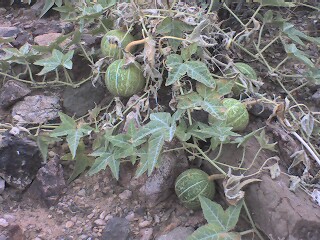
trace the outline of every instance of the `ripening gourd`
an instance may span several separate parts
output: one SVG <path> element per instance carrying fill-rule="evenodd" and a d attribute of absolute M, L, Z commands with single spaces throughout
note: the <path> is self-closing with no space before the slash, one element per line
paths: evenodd
<path fill-rule="evenodd" d="M 105 83 L 107 88 L 112 95 L 120 97 L 130 97 L 135 94 L 141 91 L 144 87 L 146 83 L 145 77 L 143 75 L 140 64 L 136 62 L 132 63 L 128 65 L 125 64 L 125 59 L 120 59 L 111 63 L 108 67 L 105 76 Z"/>
<path fill-rule="evenodd" d="M 246 105 L 235 99 L 231 98 L 225 98 L 223 101 L 223 106 L 225 107 L 224 118 L 226 118 L 222 121 L 225 121 L 227 127 L 232 127 L 232 131 L 243 131 L 247 126 L 249 122 L 249 114 L 247 110 Z M 209 124 L 213 124 L 218 121 L 211 115 L 209 115 L 208 120 Z"/>
<path fill-rule="evenodd" d="M 190 209 L 199 209 L 201 206 L 199 198 L 200 195 L 210 199 L 214 198 L 215 192 L 215 186 L 213 181 L 209 180 L 209 175 L 203 171 L 199 169 L 189 169 L 180 174 L 176 180 L 175 185 L 175 191 L 177 196 L 184 206 Z"/>
<path fill-rule="evenodd" d="M 101 41 L 101 51 L 104 56 L 116 59 L 119 59 L 123 57 L 123 53 L 121 49 L 122 48 L 124 49 L 129 43 L 135 40 L 133 36 L 130 33 L 124 32 L 120 30 L 111 30 L 106 33 L 103 37 Z"/>

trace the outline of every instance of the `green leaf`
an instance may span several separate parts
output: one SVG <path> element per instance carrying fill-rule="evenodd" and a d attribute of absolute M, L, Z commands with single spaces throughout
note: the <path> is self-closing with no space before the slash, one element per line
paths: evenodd
<path fill-rule="evenodd" d="M 259 143 L 261 148 L 269 150 L 274 152 L 278 152 L 277 151 L 275 148 L 275 147 L 277 143 L 278 142 L 270 144 L 267 142 L 269 142 L 269 138 L 265 135 L 265 130 L 262 130 L 259 136 L 255 136 L 255 137 Z"/>
<path fill-rule="evenodd" d="M 42 9 L 40 14 L 40 18 L 42 18 L 54 5 L 56 0 L 46 0 L 45 3 L 44 7 Z"/>
<path fill-rule="evenodd" d="M 109 163 L 114 160 L 113 154 L 109 152 L 104 152 L 97 158 L 96 158 L 94 163 L 91 167 L 88 172 L 88 175 L 91 176 L 101 171 L 101 170 L 105 170 Z M 93 155 L 91 154 L 90 154 L 91 156 Z"/>
<path fill-rule="evenodd" d="M 240 214 L 243 204 L 243 200 L 242 200 L 235 206 L 229 206 L 225 212 L 226 216 L 228 217 L 225 223 L 225 228 L 226 226 L 227 231 L 234 229 L 239 219 Z"/>
<path fill-rule="evenodd" d="M 202 196 L 199 196 L 200 201 L 202 210 L 204 214 L 204 216 L 208 223 L 216 226 L 216 228 L 226 232 L 232 230 L 236 225 L 238 221 L 240 213 L 243 203 L 243 201 L 239 202 L 236 206 L 229 206 L 227 210 L 225 212 L 223 209 L 220 205 Z"/>
<path fill-rule="evenodd" d="M 227 231 L 226 225 L 226 221 L 227 221 L 226 215 L 222 207 L 218 204 L 202 196 L 199 196 L 200 201 L 202 210 L 205 218 L 209 224 L 211 224 L 215 226 L 215 229 L 219 229 L 221 231 Z"/>
<path fill-rule="evenodd" d="M 198 43 L 193 43 L 188 46 L 188 47 L 181 49 L 181 56 L 184 61 L 188 61 L 191 57 L 191 56 L 197 52 L 198 45 L 196 44 Z"/>
<path fill-rule="evenodd" d="M 149 139 L 148 144 L 148 152 L 147 156 L 148 166 L 148 175 L 150 176 L 154 169 L 158 161 L 159 156 L 163 147 L 165 138 L 164 139 L 164 134 L 160 134 L 162 133 L 156 135 L 152 135 Z"/>
<path fill-rule="evenodd" d="M 262 6 L 267 6 L 284 7 L 294 7 L 297 5 L 293 4 L 295 3 L 285 2 L 285 0 L 261 0 L 258 2 L 260 2 Z"/>
<path fill-rule="evenodd" d="M 266 23 L 272 23 L 273 17 L 273 11 L 272 10 L 268 10 L 264 15 L 263 22 Z"/>
<path fill-rule="evenodd" d="M 219 94 L 219 95 L 223 96 L 228 94 L 232 92 L 232 88 L 234 87 L 235 83 L 236 82 L 232 79 L 225 79 L 221 78 L 216 80 L 215 79 L 217 86 L 217 91 Z"/>
<path fill-rule="evenodd" d="M 288 56 L 294 57 L 299 60 L 301 61 L 310 67 L 313 68 L 314 66 L 313 62 L 309 59 L 305 53 L 297 48 L 295 44 L 291 44 L 289 45 L 285 45 L 285 51 L 287 52 Z"/>
<path fill-rule="evenodd" d="M 240 135 L 231 131 L 232 127 L 226 127 L 222 122 L 221 124 L 217 124 L 210 126 L 205 125 L 205 126 L 200 128 L 200 129 L 194 131 L 204 134 L 205 134 L 209 137 L 213 137 L 218 138 L 221 142 L 225 142 L 228 141 L 231 136 L 235 136 L 233 137 L 240 136 Z"/>
<path fill-rule="evenodd" d="M 234 64 L 235 66 L 239 71 L 241 73 L 246 77 L 252 80 L 257 80 L 257 75 L 254 69 L 249 65 L 245 63 L 239 62 Z"/>
<path fill-rule="evenodd" d="M 148 170 L 148 158 L 147 147 L 143 147 L 139 149 L 137 154 L 138 154 L 140 159 L 138 167 L 136 171 L 135 176 L 137 178 L 139 177 Z"/>
<path fill-rule="evenodd" d="M 218 229 L 216 227 L 214 224 L 207 224 L 197 229 L 192 235 L 187 238 L 187 240 L 241 240 L 241 236 L 239 233 L 229 232 L 222 232 Z"/>
<path fill-rule="evenodd" d="M 178 101 L 177 108 L 182 109 L 190 109 L 198 107 L 200 107 L 203 101 L 203 99 L 200 95 L 195 92 L 191 92 L 191 93 L 183 95 L 178 96 L 177 99 Z"/>
<path fill-rule="evenodd" d="M 172 55 L 167 56 L 166 65 L 170 67 L 171 68 L 173 68 L 178 66 L 183 63 L 183 60 L 181 56 L 177 54 L 170 54 Z"/>
<path fill-rule="evenodd" d="M 189 26 L 185 23 L 179 20 L 173 19 L 169 17 L 167 17 L 159 24 L 156 31 L 159 34 L 176 37 L 181 38 L 183 37 L 183 32 L 191 30 Z M 175 53 L 182 41 L 173 39 L 168 39 L 169 44 L 172 48 Z"/>
<path fill-rule="evenodd" d="M 47 161 L 47 157 L 48 149 L 49 144 L 53 144 L 54 143 L 62 140 L 62 139 L 54 137 L 53 137 L 46 135 L 38 135 L 34 138 L 36 138 L 36 142 L 38 146 L 44 161 L 45 162 Z"/>
<path fill-rule="evenodd" d="M 72 69 L 72 62 L 71 60 L 73 56 L 74 52 L 73 50 L 64 55 L 63 53 L 56 49 L 54 49 L 51 56 L 45 59 L 43 59 L 39 60 L 33 63 L 36 65 L 44 66 L 40 73 L 37 74 L 39 75 L 43 75 L 51 71 L 56 69 L 58 66 L 62 66 L 68 69 Z"/>
<path fill-rule="evenodd" d="M 294 41 L 299 44 L 303 46 L 305 46 L 304 42 L 300 39 L 302 38 L 303 39 L 319 45 L 320 43 L 320 38 L 311 37 L 302 32 L 295 28 L 293 24 L 286 22 L 285 22 L 281 24 L 281 31 Z"/>
<path fill-rule="evenodd" d="M 223 120 L 224 119 L 223 115 L 223 111 L 224 109 L 223 105 L 222 105 L 220 100 L 212 99 L 204 99 L 201 104 L 202 109 L 219 120 Z"/>
<path fill-rule="evenodd" d="M 66 136 L 66 139 L 71 153 L 73 157 L 73 160 L 76 155 L 77 148 L 79 144 L 80 139 L 86 135 L 89 135 L 93 129 L 89 126 L 86 124 L 77 124 L 74 119 L 63 113 L 59 112 L 60 120 L 61 118 L 61 123 L 57 128 L 53 130 L 50 134 L 51 137 L 57 137 Z"/>
<path fill-rule="evenodd" d="M 73 159 L 76 155 L 77 150 L 80 140 L 84 135 L 84 133 L 80 130 L 82 129 L 75 129 L 77 130 L 70 131 L 67 136 L 66 139 L 71 153 L 73 157 Z"/>
<path fill-rule="evenodd" d="M 180 80 L 186 73 L 186 69 L 184 64 L 171 64 L 172 68 L 169 69 L 169 72 L 167 80 L 165 84 L 165 86 L 168 86 L 173 84 Z"/>
<path fill-rule="evenodd" d="M 205 63 L 198 61 L 189 61 L 184 63 L 186 69 L 187 75 L 193 79 L 197 80 L 199 82 L 205 84 L 207 87 L 211 88 L 215 88 L 216 85 L 214 80 L 208 68 Z"/>
<path fill-rule="evenodd" d="M 189 133 L 187 133 L 187 125 L 185 121 L 184 120 L 180 120 L 179 125 L 177 126 L 175 134 L 177 138 L 181 141 L 185 142 L 189 140 L 191 138 L 191 134 Z"/>
<path fill-rule="evenodd" d="M 92 158 L 91 160 L 87 155 L 85 151 L 85 146 L 83 142 L 84 141 L 80 141 L 79 145 L 77 149 L 76 157 L 75 162 L 74 169 L 71 175 L 68 179 L 67 182 L 69 183 L 73 181 L 75 179 L 83 172 L 88 168 L 86 167 L 90 167 L 92 162 Z"/>

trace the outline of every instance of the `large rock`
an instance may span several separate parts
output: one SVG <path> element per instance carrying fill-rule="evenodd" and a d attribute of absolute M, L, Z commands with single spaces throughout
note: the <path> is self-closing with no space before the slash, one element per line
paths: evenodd
<path fill-rule="evenodd" d="M 128 240 L 130 237 L 130 224 L 128 220 L 124 218 L 116 217 L 114 217 L 108 221 L 102 233 L 101 240 Z"/>
<path fill-rule="evenodd" d="M 0 91 L 0 107 L 6 108 L 12 105 L 22 98 L 29 94 L 31 91 L 25 84 L 14 80 L 8 80 L 3 86 Z"/>
<path fill-rule="evenodd" d="M 63 169 L 61 164 L 59 164 L 59 159 L 52 159 L 44 166 L 40 168 L 37 174 L 35 179 L 28 190 L 28 196 L 33 199 L 48 207 L 55 205 L 58 201 L 62 194 L 65 187 L 66 187 L 66 183 L 63 176 Z"/>
<path fill-rule="evenodd" d="M 59 116 L 58 113 L 61 109 L 59 101 L 61 100 L 55 96 L 33 95 L 35 96 L 28 96 L 22 101 L 15 104 L 12 110 L 12 116 L 19 119 L 20 121 L 24 121 L 30 123 L 34 123 L 38 124 L 48 122 L 46 121 L 55 119 Z"/>
<path fill-rule="evenodd" d="M 159 203 L 163 201 L 170 196 L 173 192 L 175 180 L 179 174 L 186 170 L 188 166 L 188 162 L 186 156 L 181 152 L 175 151 L 163 153 L 160 158 L 160 163 L 159 167 L 147 178 L 145 183 L 140 189 L 140 195 L 141 200 L 145 200 L 149 207 L 154 207 Z"/>
<path fill-rule="evenodd" d="M 250 184 L 245 189 L 245 199 L 254 222 L 265 234 L 273 239 L 304 240 L 313 240 L 320 239 L 320 209 L 303 190 L 298 189 L 294 192 L 289 190 L 289 184 L 290 180 L 288 176 L 283 174 L 274 179 L 271 179 L 269 172 L 264 171 L 260 176 L 254 176 L 260 178 L 263 182 Z M 240 162 L 242 157 L 243 149 L 238 148 L 234 145 L 226 145 L 218 161 L 233 166 Z M 255 139 L 250 139 L 247 144 L 244 167 L 248 167 L 251 163 L 255 155 L 259 148 L 259 145 Z M 262 151 L 250 170 L 245 175 L 251 174 L 258 171 L 267 158 L 277 155 L 269 151 Z M 281 159 L 280 164 L 291 160 L 280 155 Z M 206 170 L 213 169 L 206 161 Z M 214 158 L 217 153 L 212 153 L 209 157 Z M 282 171 L 286 172 L 287 168 L 280 166 Z M 266 164 L 269 166 L 275 163 L 271 161 L 271 164 Z"/>
<path fill-rule="evenodd" d="M 23 190 L 30 184 L 35 177 L 38 171 L 42 164 L 42 158 L 39 149 L 34 141 L 32 141 L 26 138 L 20 138 L 16 136 L 11 135 L 7 132 L 0 135 L 0 176 L 5 180 L 7 184 L 17 188 Z"/>
<path fill-rule="evenodd" d="M 194 229 L 191 227 L 177 227 L 168 233 L 159 237 L 155 239 L 157 240 L 184 240 L 193 233 Z"/>
<path fill-rule="evenodd" d="M 88 111 L 94 108 L 96 104 L 99 104 L 104 97 L 106 91 L 105 87 L 98 83 L 94 87 L 90 81 L 89 81 L 77 88 L 67 87 L 63 95 L 63 105 L 65 112 L 69 115 L 75 115 L 76 117 L 80 117 L 88 113 Z"/>
<path fill-rule="evenodd" d="M 17 36 L 20 32 L 20 31 L 17 27 L 5 26 L 0 26 L 0 37 L 13 37 L 13 38 L 17 37 Z"/>

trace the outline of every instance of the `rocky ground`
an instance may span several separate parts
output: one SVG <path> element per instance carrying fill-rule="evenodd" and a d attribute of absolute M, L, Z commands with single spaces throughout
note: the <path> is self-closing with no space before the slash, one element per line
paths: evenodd
<path fill-rule="evenodd" d="M 32 88 L 20 82 L 11 79 L 1 86 L 0 95 L 0 174 L 0 240 L 66 240 L 70 239 L 133 240 L 183 240 L 196 229 L 206 223 L 201 211 L 192 211 L 185 208 L 180 204 L 173 190 L 174 179 L 184 170 L 192 167 L 184 153 L 175 151 L 167 152 L 162 158 L 162 164 L 149 178 L 145 175 L 138 179 L 133 178 L 135 168 L 130 165 L 123 165 L 120 172 L 120 180 L 116 182 L 109 169 L 91 177 L 83 174 L 69 184 L 67 180 L 75 166 L 72 162 L 59 159 L 69 151 L 66 143 L 51 144 L 48 153 L 48 162 L 43 165 L 41 155 L 34 141 L 28 138 L 24 128 L 17 125 L 12 130 L 8 123 L 15 124 L 24 122 L 41 123 L 48 120 L 54 122 L 61 110 L 69 115 L 82 116 L 94 107 L 97 102 L 108 103 L 111 98 L 99 84 L 95 87 L 89 82 L 76 89 L 68 88 L 42 89 Z M 314 240 L 320 239 L 320 217 L 319 198 L 315 194 L 313 199 L 307 190 L 298 189 L 294 192 L 289 189 L 291 178 L 285 173 L 291 162 L 290 156 L 301 147 L 297 140 L 281 130 L 278 125 L 267 126 L 267 133 L 270 139 L 279 143 L 277 156 L 281 158 L 281 169 L 283 173 L 275 179 L 271 179 L 268 170 L 258 176 L 264 181 L 249 186 L 246 190 L 246 199 L 249 211 L 258 229 L 262 230 L 262 234 L 265 239 Z M 0 8 L 0 37 L 14 37 L 13 47 L 20 47 L 25 43 L 41 45 L 48 45 L 59 36 L 70 32 L 74 26 L 61 22 L 57 16 L 53 15 L 41 19 L 37 17 L 38 9 L 25 7 Z M 266 126 L 266 120 L 273 110 L 265 108 L 265 115 L 251 110 L 251 123 L 246 132 Z M 231 146 L 225 148 L 220 161 L 233 165 L 242 154 L 238 149 Z M 247 159 L 253 159 L 259 146 L 254 139 L 248 143 Z M 271 152 L 263 151 L 252 171 L 258 170 L 264 160 L 274 156 Z M 75 61 L 74 75 L 85 75 L 88 70 L 83 63 Z M 241 231 L 252 228 L 244 213 L 236 229 Z M 222 182 L 217 182 L 218 192 L 214 199 L 224 206 Z M 84 40 L 87 46 L 97 44 L 100 38 L 87 35 Z M 315 90 L 309 90 L 307 100 L 316 101 Z M 203 163 L 202 168 L 209 172 L 215 171 Z M 245 239 L 258 239 L 257 236 L 247 235 Z M 320 168 L 314 165 L 314 172 Z M 250 166 L 249 160 L 244 166 Z M 266 88 L 274 87 L 271 83 Z M 34 161 L 25 162 L 26 158 Z"/>

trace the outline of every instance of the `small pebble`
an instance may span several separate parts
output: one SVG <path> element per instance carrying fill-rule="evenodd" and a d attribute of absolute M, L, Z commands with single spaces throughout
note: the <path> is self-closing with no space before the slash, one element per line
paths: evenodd
<path fill-rule="evenodd" d="M 107 223 L 105 221 L 101 219 L 98 219 L 94 221 L 95 224 L 101 226 L 103 226 Z"/>
<path fill-rule="evenodd" d="M 139 223 L 139 227 L 144 228 L 150 226 L 151 222 L 152 221 L 144 221 Z"/>
<path fill-rule="evenodd" d="M 125 218 L 129 221 L 130 221 L 130 222 L 134 220 L 135 217 L 134 212 L 130 212 Z"/>
<path fill-rule="evenodd" d="M 86 193 L 85 189 L 81 189 L 78 193 L 78 196 L 85 196 L 86 194 Z"/>
<path fill-rule="evenodd" d="M 140 240 L 148 240 L 152 239 L 153 229 L 151 228 L 148 228 L 140 230 L 141 238 Z"/>
<path fill-rule="evenodd" d="M 43 240 L 41 238 L 37 237 L 35 238 L 33 239 L 35 240 Z"/>
<path fill-rule="evenodd" d="M 94 217 L 94 213 L 92 213 L 87 216 L 88 219 L 92 219 Z"/>
<path fill-rule="evenodd" d="M 104 219 L 106 222 L 114 217 L 110 214 L 108 214 Z"/>
<path fill-rule="evenodd" d="M 51 158 L 55 157 L 56 153 L 53 151 L 49 151 L 48 154 L 49 157 Z"/>
<path fill-rule="evenodd" d="M 100 219 L 104 219 L 106 216 L 106 211 L 102 211 L 100 215 L 99 216 Z"/>
<path fill-rule="evenodd" d="M 124 190 L 123 192 L 119 194 L 119 198 L 122 200 L 127 200 L 132 196 L 132 192 L 129 190 Z"/>
<path fill-rule="evenodd" d="M 7 227 L 9 224 L 7 220 L 3 218 L 0 218 L 0 226 L 5 227 Z"/>
<path fill-rule="evenodd" d="M 10 223 L 14 222 L 16 219 L 16 217 L 12 215 L 8 214 L 4 214 L 3 217 L 4 218 Z"/>
<path fill-rule="evenodd" d="M 67 221 L 65 225 L 66 228 L 70 228 L 74 226 L 74 222 L 70 221 Z"/>
<path fill-rule="evenodd" d="M 77 223 L 77 217 L 75 216 L 70 219 L 70 220 L 75 223 L 76 221 Z"/>

